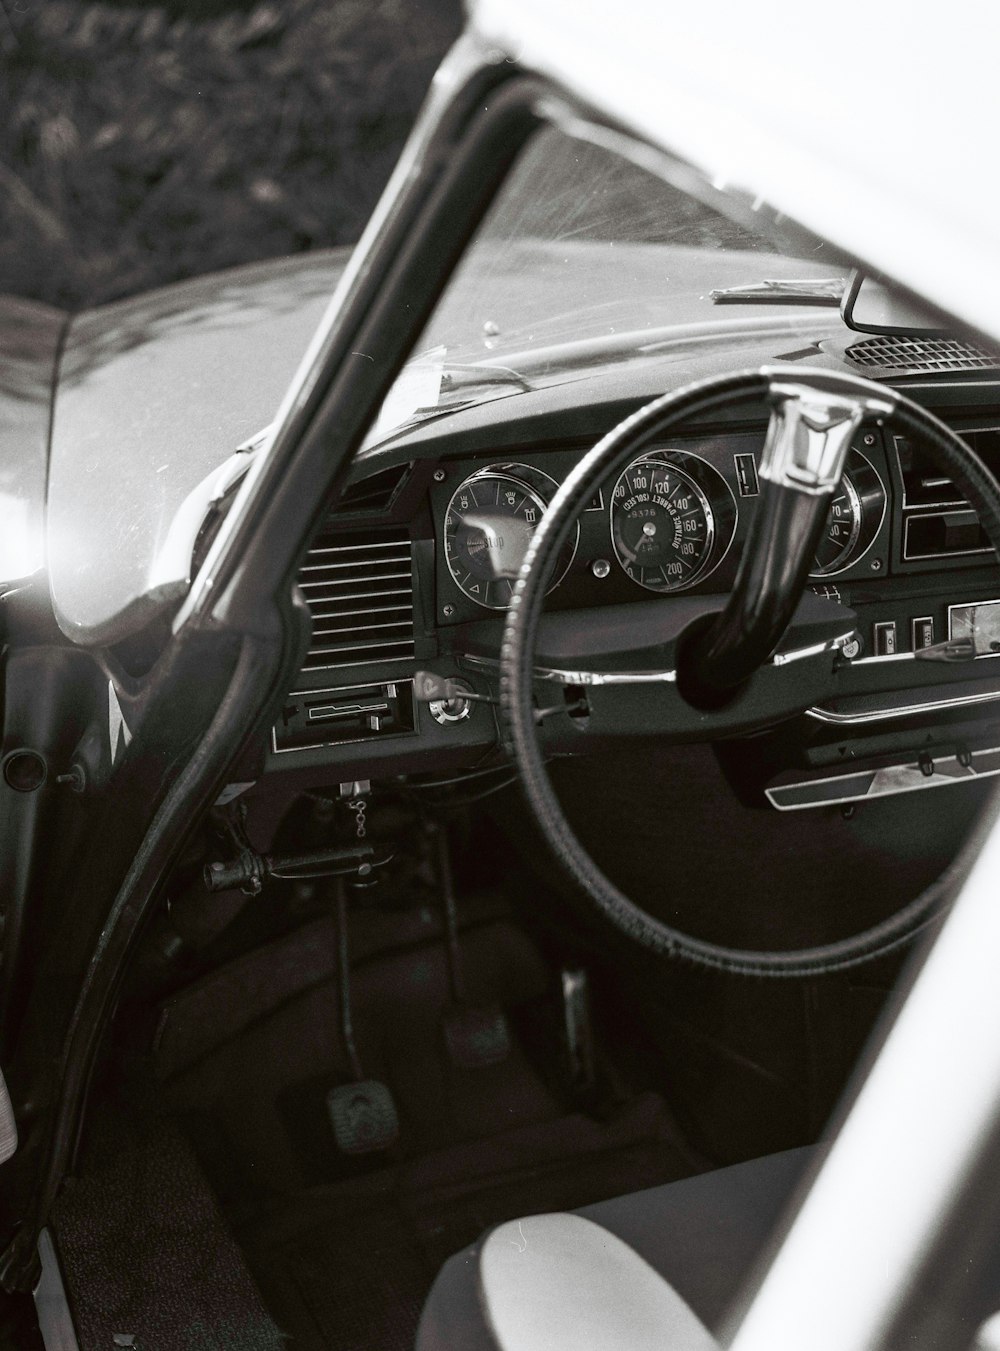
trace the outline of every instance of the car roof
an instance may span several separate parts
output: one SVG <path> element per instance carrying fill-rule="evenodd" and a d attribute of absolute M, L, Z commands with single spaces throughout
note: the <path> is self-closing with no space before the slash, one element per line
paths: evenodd
<path fill-rule="evenodd" d="M 742 0 L 707 0 L 683 5 L 647 0 L 469 0 L 473 28 L 487 41 L 660 146 L 704 170 L 710 178 L 751 192 L 856 257 L 990 336 L 1000 339 L 1000 185 L 996 146 L 1000 123 L 996 56 L 1000 48 L 1000 6 L 956 0 L 946 6 L 890 0 L 844 0 L 835 6 L 751 5 Z"/>

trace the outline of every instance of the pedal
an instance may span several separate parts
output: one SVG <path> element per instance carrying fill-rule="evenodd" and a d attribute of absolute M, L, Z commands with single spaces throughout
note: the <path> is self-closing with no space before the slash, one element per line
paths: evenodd
<path fill-rule="evenodd" d="M 344 1154 L 357 1155 L 385 1151 L 395 1143 L 399 1135 L 399 1121 L 393 1097 L 387 1085 L 377 1080 L 368 1079 L 337 1086 L 327 1094 L 326 1103 L 337 1146 Z"/>
<path fill-rule="evenodd" d="M 359 1155 L 384 1151 L 397 1141 L 399 1134 L 399 1118 L 391 1091 L 382 1081 L 365 1077 L 354 1035 L 350 985 L 350 965 L 346 890 L 343 880 L 338 880 L 336 890 L 337 973 L 339 992 L 340 1033 L 354 1081 L 333 1088 L 326 1096 L 326 1105 L 337 1146 L 346 1155 Z"/>
<path fill-rule="evenodd" d="M 508 1021 L 499 1005 L 475 1005 L 466 996 L 455 896 L 447 834 L 441 827 L 435 824 L 429 827 L 436 849 L 436 868 L 440 892 L 445 941 L 444 946 L 451 1000 L 442 1017 L 442 1031 L 449 1060 L 456 1069 L 469 1070 L 500 1064 L 509 1056 L 511 1039 Z"/>
<path fill-rule="evenodd" d="M 445 1011 L 442 1022 L 442 1028 L 449 1060 L 457 1069 L 468 1070 L 502 1063 L 510 1054 L 510 1032 L 507 1020 L 499 1006 L 481 1006 L 454 1004 Z"/>

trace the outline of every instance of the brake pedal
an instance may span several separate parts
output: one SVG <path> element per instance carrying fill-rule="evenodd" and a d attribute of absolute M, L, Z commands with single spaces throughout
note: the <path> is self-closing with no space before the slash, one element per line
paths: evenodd
<path fill-rule="evenodd" d="M 337 1146 L 344 1154 L 357 1155 L 385 1151 L 399 1138 L 399 1124 L 394 1099 L 387 1085 L 380 1081 L 368 1079 L 337 1086 L 328 1093 L 326 1103 Z"/>
<path fill-rule="evenodd" d="M 399 1137 L 399 1120 L 393 1096 L 387 1084 L 378 1080 L 365 1077 L 354 1036 L 350 989 L 350 966 L 346 890 L 343 881 L 339 879 L 336 890 L 337 973 L 339 997 L 340 1031 L 354 1081 L 333 1088 L 327 1094 L 326 1105 L 337 1146 L 345 1154 L 358 1155 L 386 1151 Z"/>
<path fill-rule="evenodd" d="M 444 944 L 451 1002 L 443 1014 L 442 1029 L 447 1054 L 453 1066 L 464 1071 L 501 1064 L 510 1054 L 510 1030 L 505 1014 L 498 1004 L 477 1005 L 470 1002 L 466 994 L 455 897 L 447 835 L 443 828 L 436 825 L 432 828 L 436 849 L 436 861 L 444 928 Z"/>

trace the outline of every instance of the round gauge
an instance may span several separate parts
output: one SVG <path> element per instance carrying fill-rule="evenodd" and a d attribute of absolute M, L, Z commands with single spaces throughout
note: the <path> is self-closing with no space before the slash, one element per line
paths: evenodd
<path fill-rule="evenodd" d="M 445 555 L 452 578 L 465 595 L 484 607 L 501 610 L 507 607 L 530 540 L 557 486 L 547 475 L 527 466 L 513 464 L 488 466 L 462 482 L 451 497 L 445 516 Z M 574 556 L 579 532 L 579 526 L 558 557 L 551 590 L 563 576 Z"/>
<path fill-rule="evenodd" d="M 815 553 L 813 575 L 827 575 L 840 569 L 855 547 L 860 531 L 862 514 L 859 496 L 849 474 L 844 472 L 838 491 L 831 504 L 824 530 Z"/>
<path fill-rule="evenodd" d="M 618 559 L 628 576 L 645 588 L 663 593 L 681 590 L 695 584 L 728 548 L 735 525 L 735 509 L 731 492 L 720 475 L 705 462 L 682 452 L 652 452 L 637 458 L 621 474 L 612 493 L 610 516 L 612 542 Z"/>
<path fill-rule="evenodd" d="M 852 448 L 848 455 L 840 487 L 832 502 L 810 574 L 813 578 L 825 578 L 841 573 L 860 560 L 873 544 L 882 524 L 886 508 L 886 492 L 881 479 L 869 460 L 860 452 Z"/>

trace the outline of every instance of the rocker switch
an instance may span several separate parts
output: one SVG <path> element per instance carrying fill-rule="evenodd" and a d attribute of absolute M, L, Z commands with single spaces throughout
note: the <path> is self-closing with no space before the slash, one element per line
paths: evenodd
<path fill-rule="evenodd" d="M 874 650 L 876 656 L 895 656 L 897 651 L 896 625 L 894 621 L 876 623 L 874 627 Z"/>
<path fill-rule="evenodd" d="M 915 652 L 932 647 L 935 640 L 935 627 L 933 617 L 918 617 L 911 620 L 912 650 Z"/>

